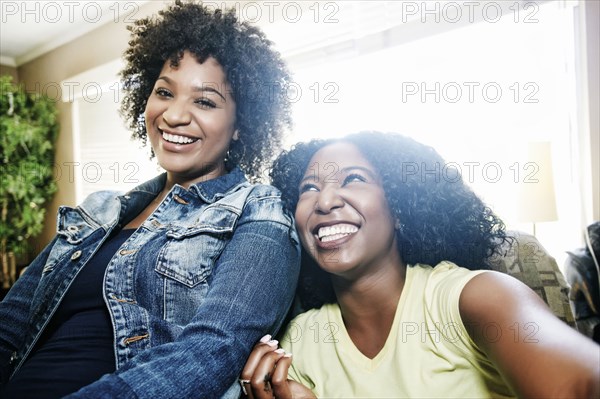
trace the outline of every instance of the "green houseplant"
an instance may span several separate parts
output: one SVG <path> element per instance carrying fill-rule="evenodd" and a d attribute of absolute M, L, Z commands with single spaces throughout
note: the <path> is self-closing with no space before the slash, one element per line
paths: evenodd
<path fill-rule="evenodd" d="M 58 133 L 57 110 L 54 102 L 45 96 L 28 93 L 22 88 L 13 84 L 11 76 L 0 76 L 0 83 L 0 252 L 2 268 L 0 274 L 2 288 L 7 289 L 16 280 L 16 261 L 28 253 L 28 240 L 42 232 L 45 210 L 45 204 L 49 201 L 56 190 L 56 183 L 53 178 L 54 144 Z"/>

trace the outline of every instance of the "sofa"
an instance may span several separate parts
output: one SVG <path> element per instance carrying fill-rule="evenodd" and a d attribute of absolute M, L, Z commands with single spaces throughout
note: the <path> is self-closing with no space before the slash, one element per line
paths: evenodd
<path fill-rule="evenodd" d="M 523 282 L 539 295 L 548 305 L 554 314 L 570 326 L 575 327 L 575 323 L 569 300 L 569 287 L 556 261 L 533 235 L 510 229 L 507 234 L 511 239 L 503 246 L 501 256 L 495 256 L 490 259 L 490 265 L 492 269 L 512 276 Z"/>

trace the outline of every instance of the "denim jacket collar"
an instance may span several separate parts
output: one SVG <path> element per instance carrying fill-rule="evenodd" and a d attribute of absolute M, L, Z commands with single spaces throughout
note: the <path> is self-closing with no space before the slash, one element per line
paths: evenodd
<path fill-rule="evenodd" d="M 235 191 L 238 186 L 248 184 L 244 174 L 237 166 L 233 170 L 226 174 L 217 178 L 199 182 L 190 186 L 189 191 L 194 192 L 207 203 L 212 203 L 223 197 L 228 191 Z M 166 181 L 166 172 L 146 182 L 127 193 L 126 196 L 135 195 L 150 195 L 153 199 L 163 188 Z"/>
<path fill-rule="evenodd" d="M 140 194 L 148 194 L 153 198 L 158 195 L 165 185 L 167 176 L 166 173 L 162 173 L 154 178 L 134 188 L 125 194 L 125 196 L 135 195 Z"/>
<path fill-rule="evenodd" d="M 239 187 L 244 186 L 249 184 L 243 172 L 236 166 L 233 170 L 226 174 L 217 178 L 206 181 L 200 182 L 190 186 L 190 191 L 194 192 L 206 202 L 208 203 L 212 203 L 225 196 L 225 194 L 231 191 L 235 191 Z"/>

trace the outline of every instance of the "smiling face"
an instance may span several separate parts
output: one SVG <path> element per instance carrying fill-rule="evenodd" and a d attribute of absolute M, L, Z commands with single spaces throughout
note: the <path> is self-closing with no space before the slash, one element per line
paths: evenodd
<path fill-rule="evenodd" d="M 299 197 L 295 214 L 297 226 L 303 246 L 323 269 L 335 275 L 353 278 L 376 267 L 384 266 L 399 258 L 394 229 L 395 221 L 389 209 L 382 184 L 377 172 L 355 145 L 343 141 L 322 147 L 312 158 L 299 187 Z"/>
<path fill-rule="evenodd" d="M 238 138 L 235 126 L 236 105 L 231 95 L 231 90 L 223 70 L 217 61 L 210 57 L 201 65 L 191 53 L 186 51 L 177 67 L 171 66 L 170 59 L 165 62 L 146 105 L 145 114 L 146 128 L 152 147 L 160 165 L 166 170 L 170 179 L 177 183 L 187 186 L 192 183 L 217 177 L 226 173 L 224 159 L 232 139 Z"/>

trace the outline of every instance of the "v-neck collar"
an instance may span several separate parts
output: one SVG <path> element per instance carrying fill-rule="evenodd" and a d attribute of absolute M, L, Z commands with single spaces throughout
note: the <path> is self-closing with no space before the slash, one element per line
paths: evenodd
<path fill-rule="evenodd" d="M 374 372 L 385 357 L 393 348 L 397 339 L 398 332 L 401 315 L 411 284 L 412 274 L 412 267 L 407 265 L 405 282 L 398 303 L 391 328 L 384 345 L 377 355 L 371 359 L 362 353 L 356 346 L 349 335 L 342 317 L 340 308 L 338 304 L 329 308 L 328 317 L 331 323 L 334 323 L 334 327 L 329 327 L 335 340 L 334 328 L 336 324 L 340 326 L 339 331 L 340 348 L 356 363 L 366 371 L 370 372 Z"/>

